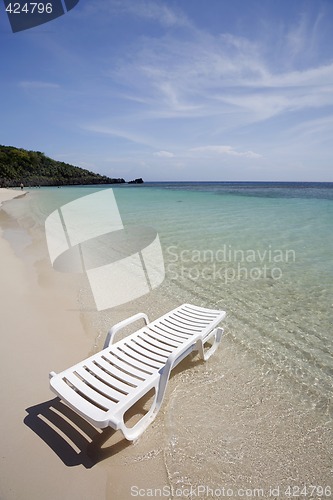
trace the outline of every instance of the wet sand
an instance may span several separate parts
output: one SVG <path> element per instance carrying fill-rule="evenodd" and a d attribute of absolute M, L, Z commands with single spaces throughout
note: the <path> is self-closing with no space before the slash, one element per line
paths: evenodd
<path fill-rule="evenodd" d="M 12 189 L 0 188 L 0 205 L 1 207 L 2 203 L 8 201 L 12 199 L 26 194 L 26 192 L 20 189 Z"/>

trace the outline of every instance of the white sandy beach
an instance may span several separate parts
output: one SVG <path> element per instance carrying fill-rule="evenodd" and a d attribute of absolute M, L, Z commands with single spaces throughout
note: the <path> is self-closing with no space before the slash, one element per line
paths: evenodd
<path fill-rule="evenodd" d="M 93 479 L 89 473 L 83 474 L 82 468 L 67 468 L 50 448 L 23 422 L 28 415 L 26 409 L 54 398 L 48 388 L 47 377 L 51 366 L 58 366 L 61 359 L 70 362 L 71 356 L 67 355 L 76 351 L 78 356 L 85 355 L 90 346 L 88 340 L 83 336 L 73 289 L 69 283 L 50 283 L 41 287 L 28 266 L 14 255 L 8 242 L 1 238 L 0 243 L 1 267 L 1 285 L 0 289 L 2 345 L 1 352 L 1 398 L 2 402 L 1 421 L 1 447 L 2 459 L 0 489 L 0 498 L 5 499 L 86 498 L 103 497 L 107 481 L 99 469 L 93 470 Z M 0 202 L 22 193 L 18 191 L 0 190 Z"/>
<path fill-rule="evenodd" d="M 163 477 L 163 467 L 157 464 L 150 475 L 146 469 L 145 462 L 131 467 L 131 472 L 117 461 L 112 465 L 114 451 L 107 441 L 104 450 L 99 449 L 110 436 L 109 430 L 101 434 L 90 428 L 88 438 L 82 429 L 73 436 L 66 426 L 65 420 L 62 426 L 63 434 L 53 432 L 50 423 L 50 407 L 59 405 L 48 385 L 48 375 L 51 370 L 59 371 L 91 354 L 94 346 L 94 332 L 90 338 L 83 328 L 78 307 L 76 285 L 69 275 L 49 272 L 48 266 L 38 268 L 38 272 L 15 255 L 10 245 L 4 238 L 0 237 L 1 286 L 0 290 L 2 346 L 1 351 L 1 445 L 0 500 L 46 500 L 70 499 L 77 498 L 88 500 L 110 498 L 129 499 L 128 483 L 132 483 L 130 477 L 134 473 L 133 484 L 153 484 L 156 480 L 155 472 L 159 469 L 158 480 Z M 21 194 L 19 190 L 0 189 L 0 203 Z M 57 407 L 51 415 L 57 419 Z M 66 440 L 72 444 L 76 445 L 65 447 Z M 93 441 L 91 453 L 88 444 Z M 127 450 L 136 450 L 132 444 Z"/>
<path fill-rule="evenodd" d="M 150 492 L 155 488 L 167 488 L 185 485 L 234 488 L 232 498 L 238 498 L 237 488 L 262 488 L 265 495 L 258 498 L 288 498 L 282 493 L 288 485 L 316 484 L 331 487 L 333 482 L 331 472 L 332 436 L 329 420 L 319 425 L 311 409 L 305 409 L 282 391 L 276 393 L 277 383 L 271 379 L 258 387 L 252 356 L 243 354 L 238 359 L 239 349 L 226 338 L 217 354 L 206 364 L 185 360 L 170 381 L 167 397 L 159 416 L 137 443 L 128 445 L 119 435 L 108 430 L 101 432 L 86 424 L 60 402 L 49 390 L 48 375 L 51 370 L 59 371 L 90 355 L 103 344 L 103 339 L 96 337 L 92 312 L 82 313 L 77 300 L 79 283 L 69 274 L 54 273 L 46 257 L 31 265 L 31 260 L 18 258 L 7 240 L 0 236 L 1 372 L 1 453 L 0 500 L 97 500 L 128 500 L 141 490 L 140 498 L 158 498 Z M 167 303 L 155 303 L 153 294 L 143 302 L 156 317 L 166 311 Z M 115 315 L 116 321 L 137 312 L 129 305 L 119 308 Z M 0 190 L 0 202 L 22 194 L 19 190 Z M 280 487 L 279 495 L 269 495 L 270 487 Z M 197 419 L 198 409 L 201 416 L 206 413 L 209 419 Z M 203 439 L 210 444 L 209 448 L 202 449 Z M 215 498 L 210 492 L 200 498 Z M 0 231 L 4 215 L 0 209 Z M 234 325 L 231 319 L 227 329 Z"/>

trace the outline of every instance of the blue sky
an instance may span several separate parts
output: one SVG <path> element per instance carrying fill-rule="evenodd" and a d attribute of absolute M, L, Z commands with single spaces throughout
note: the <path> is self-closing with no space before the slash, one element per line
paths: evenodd
<path fill-rule="evenodd" d="M 80 0 L 79 4 L 65 15 L 51 22 L 29 30 L 12 34 L 2 1 L 0 7 L 1 106 L 0 143 L 45 152 L 48 156 L 114 177 L 134 178 L 142 177 L 146 180 L 266 180 L 333 181 L 333 0 Z"/>

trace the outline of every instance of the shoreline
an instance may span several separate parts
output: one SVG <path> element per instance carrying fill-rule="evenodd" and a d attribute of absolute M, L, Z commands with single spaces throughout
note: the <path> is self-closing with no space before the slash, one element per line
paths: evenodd
<path fill-rule="evenodd" d="M 11 188 L 0 188 L 0 209 L 2 205 L 2 204 L 15 198 L 20 198 L 18 197 L 24 196 L 29 192 L 27 191 L 22 190 L 19 188 L 15 189 Z"/>

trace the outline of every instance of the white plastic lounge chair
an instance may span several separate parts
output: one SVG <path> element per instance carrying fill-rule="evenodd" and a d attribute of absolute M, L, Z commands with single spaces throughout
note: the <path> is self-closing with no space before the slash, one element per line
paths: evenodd
<path fill-rule="evenodd" d="M 108 333 L 103 350 L 85 360 L 58 374 L 50 372 L 50 388 L 74 410 L 99 429 L 109 426 L 116 430 L 121 430 L 126 439 L 132 441 L 138 438 L 155 418 L 160 408 L 165 392 L 171 369 L 195 349 L 205 361 L 216 351 L 224 330 L 218 326 L 225 316 L 226 312 L 184 304 L 151 323 L 145 314 L 139 313 L 115 325 Z M 154 401 L 148 412 L 131 428 L 125 425 L 124 413 L 152 389 L 155 389 Z M 145 319 L 146 326 L 117 342 L 113 343 L 116 332 L 139 319 Z M 212 346 L 204 352 L 204 344 L 210 339 L 214 340 Z"/>

